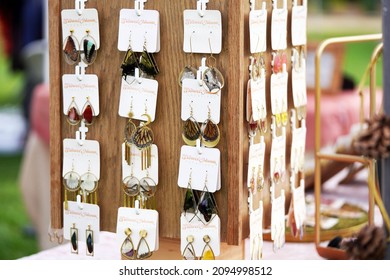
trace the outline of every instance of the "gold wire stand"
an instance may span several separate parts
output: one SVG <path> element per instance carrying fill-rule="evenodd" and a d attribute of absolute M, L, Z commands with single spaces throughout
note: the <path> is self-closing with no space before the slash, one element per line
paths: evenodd
<path fill-rule="evenodd" d="M 382 214 L 386 220 L 387 215 L 384 209 L 377 191 L 376 167 L 376 163 L 375 159 L 365 158 L 367 157 L 344 154 L 325 154 L 320 152 L 321 146 L 321 93 L 321 57 L 326 47 L 333 44 L 340 44 L 373 41 L 378 41 L 382 40 L 382 34 L 370 34 L 366 35 L 351 36 L 332 38 L 323 41 L 317 48 L 315 58 L 315 175 L 315 180 L 314 184 L 315 194 L 315 244 L 318 254 L 323 257 L 329 259 L 347 259 L 346 251 L 334 248 L 320 246 L 321 239 L 320 219 L 321 183 L 321 160 L 330 160 L 348 163 L 360 163 L 368 169 L 368 181 L 369 196 L 368 201 L 369 205 L 368 216 L 368 224 L 374 224 L 374 214 L 375 200 L 377 200 L 378 205 L 381 209 Z M 370 83 L 370 117 L 374 116 L 376 109 L 376 103 L 375 80 L 375 68 L 378 58 L 381 53 L 382 47 L 377 47 L 374 51 L 369 66 L 371 78 Z M 358 228 L 354 227 L 349 230 L 344 230 L 342 236 L 349 236 L 355 232 Z M 359 86 L 359 92 L 362 96 L 362 88 L 364 81 Z M 361 112 L 361 122 L 364 118 L 363 112 Z M 367 69 L 365 75 L 368 75 Z M 363 102 L 363 97 L 360 102 Z"/>

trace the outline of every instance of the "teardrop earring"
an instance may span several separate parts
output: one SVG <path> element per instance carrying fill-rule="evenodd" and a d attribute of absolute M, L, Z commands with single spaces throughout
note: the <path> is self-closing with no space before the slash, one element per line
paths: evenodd
<path fill-rule="evenodd" d="M 197 70 L 196 68 L 192 66 L 192 59 L 193 55 L 192 50 L 192 36 L 195 32 L 194 30 L 190 37 L 190 52 L 191 50 L 190 57 L 190 63 L 184 67 L 179 76 L 179 84 L 181 88 L 182 86 L 183 80 L 186 79 L 196 79 L 197 74 Z"/>
<path fill-rule="evenodd" d="M 193 191 L 192 186 L 192 169 L 189 176 L 189 178 L 187 188 L 186 190 L 185 197 L 183 205 L 183 210 L 182 210 L 188 222 L 191 222 L 194 217 L 196 216 L 197 206 L 197 200 L 198 200 L 195 192 Z M 187 213 L 189 213 L 193 214 L 193 216 L 189 218 L 187 217 Z"/>
<path fill-rule="evenodd" d="M 90 30 L 86 30 L 87 35 L 81 40 L 81 47 L 82 51 L 81 54 L 81 58 L 86 65 L 91 65 L 95 60 L 97 56 L 96 42 L 92 36 L 90 34 Z"/>
<path fill-rule="evenodd" d="M 63 52 L 65 60 L 68 64 L 72 65 L 78 62 L 79 58 L 79 49 L 78 51 L 79 44 L 76 37 L 73 35 L 74 31 L 75 30 L 70 30 L 70 35 L 66 37 L 64 42 L 63 45 Z"/>
<path fill-rule="evenodd" d="M 124 258 L 132 260 L 134 260 L 136 256 L 133 242 L 131 237 L 132 231 L 131 232 L 130 228 L 126 228 L 125 231 L 126 237 L 121 246 L 121 254 Z"/>
<path fill-rule="evenodd" d="M 210 148 L 214 147 L 219 143 L 220 137 L 220 131 L 218 125 L 212 121 L 211 116 L 211 112 L 210 107 L 209 105 L 208 112 L 208 118 L 202 125 L 201 129 L 202 141 L 204 145 L 205 146 Z"/>
<path fill-rule="evenodd" d="M 197 260 L 196 253 L 195 255 L 195 250 L 192 243 L 194 242 L 194 236 L 190 235 L 186 237 L 186 239 L 188 243 L 187 244 L 185 247 L 185 248 L 182 253 L 182 256 L 184 260 Z"/>
<path fill-rule="evenodd" d="M 211 248 L 210 244 L 209 244 L 211 240 L 209 236 L 207 235 L 206 234 L 203 238 L 203 241 L 206 243 L 203 249 L 202 254 L 200 260 L 215 260 L 215 255 L 212 248 Z"/>
<path fill-rule="evenodd" d="M 78 107 L 75 101 L 75 97 L 72 97 L 72 100 L 68 108 L 67 113 L 67 122 L 71 125 L 75 125 L 79 124 L 80 120 L 80 112 Z"/>
<path fill-rule="evenodd" d="M 81 116 L 86 125 L 90 125 L 93 123 L 93 119 L 95 115 L 95 113 L 92 104 L 91 104 L 89 96 L 88 96 L 85 104 L 84 105 Z"/>
<path fill-rule="evenodd" d="M 143 47 L 143 51 L 140 57 L 139 63 L 139 67 L 143 73 L 147 74 L 148 76 L 152 76 L 153 78 L 159 73 L 159 69 L 152 53 L 147 52 L 147 47 L 146 36 L 145 38 Z"/>
<path fill-rule="evenodd" d="M 209 93 L 213 93 L 213 94 L 217 93 L 223 88 L 224 84 L 224 79 L 222 73 L 215 67 L 216 63 L 216 60 L 213 54 L 211 46 L 211 41 L 209 36 L 209 38 L 210 55 L 207 59 L 207 64 L 208 68 L 204 71 L 202 76 L 203 84 L 205 88 Z"/>
<path fill-rule="evenodd" d="M 182 131 L 182 136 L 183 140 L 187 145 L 194 146 L 196 145 L 196 141 L 200 138 L 201 133 L 201 129 L 198 123 L 193 116 L 193 111 L 192 102 L 191 100 L 190 109 L 190 116 L 184 123 Z"/>
<path fill-rule="evenodd" d="M 218 212 L 215 200 L 213 194 L 208 191 L 207 184 L 208 183 L 207 176 L 207 172 L 206 170 L 206 175 L 204 188 L 200 197 L 199 202 L 197 206 L 198 211 L 202 215 L 198 217 L 200 218 L 201 222 L 205 224 L 209 224 Z"/>
<path fill-rule="evenodd" d="M 140 233 L 139 232 L 141 238 L 138 244 L 136 252 L 137 259 L 144 259 L 148 258 L 152 256 L 152 251 L 150 251 L 150 249 L 149 244 L 148 244 L 146 239 L 147 235 L 147 231 L 145 230 L 141 230 Z"/>

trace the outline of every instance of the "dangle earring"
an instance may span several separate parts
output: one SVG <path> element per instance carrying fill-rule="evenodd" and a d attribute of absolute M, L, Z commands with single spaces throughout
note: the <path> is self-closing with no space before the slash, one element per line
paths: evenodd
<path fill-rule="evenodd" d="M 122 188 L 124 192 L 124 206 L 127 207 L 133 207 L 134 205 L 134 198 L 139 194 L 140 190 L 140 184 L 139 180 L 135 177 L 133 175 L 133 164 L 131 164 L 131 174 L 123 179 L 122 186 Z"/>
<path fill-rule="evenodd" d="M 145 230 L 141 230 L 139 234 L 140 234 L 141 239 L 140 239 L 137 247 L 136 254 L 137 259 L 144 259 L 148 258 L 152 256 L 152 252 L 150 250 L 149 245 L 146 240 L 147 235 L 147 231 Z"/>
<path fill-rule="evenodd" d="M 263 190 L 265 181 L 264 178 L 263 169 L 262 165 L 260 165 L 258 166 L 257 175 L 257 179 L 256 183 L 257 187 L 257 191 L 259 191 L 259 192 Z"/>
<path fill-rule="evenodd" d="M 92 230 L 90 225 L 88 225 L 88 228 L 86 230 L 86 249 L 87 247 L 86 255 L 89 256 L 94 256 L 94 243 L 93 230 Z"/>
<path fill-rule="evenodd" d="M 71 249 L 71 253 L 76 254 L 78 254 L 78 230 L 75 226 L 75 223 L 73 223 L 72 227 L 70 229 L 70 233 Z"/>
<path fill-rule="evenodd" d="M 197 201 L 198 199 L 195 192 L 193 191 L 192 186 L 192 170 L 191 170 L 187 187 L 186 191 L 185 196 L 183 207 L 184 216 L 185 216 L 188 222 L 191 222 L 194 217 L 195 217 L 197 208 Z M 189 219 L 187 217 L 187 213 L 195 214 Z"/>
<path fill-rule="evenodd" d="M 136 256 L 133 242 L 131 237 L 132 231 L 131 232 L 130 228 L 126 228 L 125 231 L 126 237 L 121 246 L 121 254 L 124 258 L 132 260 L 134 260 Z"/>
<path fill-rule="evenodd" d="M 257 168 L 253 167 L 252 168 L 252 176 L 250 180 L 250 184 L 249 187 L 250 191 L 252 194 L 253 195 L 257 194 L 256 193 L 256 189 L 255 176 L 255 169 Z"/>
<path fill-rule="evenodd" d="M 67 111 L 67 120 L 70 125 L 78 125 L 80 121 L 80 112 L 78 107 L 75 101 L 75 97 L 73 96 L 70 104 Z"/>
<path fill-rule="evenodd" d="M 280 171 L 281 171 L 279 166 L 278 164 L 278 160 L 276 157 L 274 161 L 275 162 L 274 164 L 274 168 L 273 173 L 274 171 L 273 177 L 273 179 L 272 177 L 274 183 L 276 184 L 280 182 L 281 180 L 282 175 Z"/>
<path fill-rule="evenodd" d="M 206 243 L 203 249 L 202 254 L 200 260 L 215 260 L 215 255 L 212 248 L 211 248 L 210 244 L 209 244 L 211 240 L 209 236 L 207 235 L 206 234 L 203 238 L 203 241 Z"/>
<path fill-rule="evenodd" d="M 155 209 L 156 208 L 154 198 L 155 193 L 157 189 L 157 185 L 154 180 L 150 177 L 148 172 L 148 170 L 145 178 L 140 179 L 140 190 L 139 195 L 140 193 L 141 208 Z M 148 201 L 151 201 L 147 204 L 147 203 Z"/>
<path fill-rule="evenodd" d="M 145 38 L 143 47 L 143 51 L 140 57 L 139 63 L 139 67 L 143 73 L 147 74 L 148 76 L 152 76 L 153 78 L 159 73 L 159 69 L 152 53 L 147 52 L 147 47 L 146 36 Z"/>
<path fill-rule="evenodd" d="M 131 41 L 131 34 L 130 32 L 129 41 L 129 45 L 124 58 L 121 65 L 122 71 L 122 77 L 128 84 L 132 84 L 134 82 L 135 78 L 135 70 L 136 68 L 140 68 L 139 65 L 139 53 L 137 53 L 132 50 Z"/>
<path fill-rule="evenodd" d="M 132 146 L 134 133 L 136 129 L 136 125 L 132 122 L 133 114 L 133 97 L 131 97 L 130 110 L 128 114 L 129 119 L 128 120 L 125 127 L 124 132 L 125 138 L 124 136 L 125 150 L 125 159 L 128 165 L 132 164 L 131 163 L 131 148 Z"/>
<path fill-rule="evenodd" d="M 188 242 L 185 248 L 182 253 L 182 256 L 184 260 L 197 260 L 196 253 L 195 255 L 195 250 L 192 243 L 194 242 L 194 236 L 190 235 L 186 237 L 187 242 Z"/>
<path fill-rule="evenodd" d="M 192 48 L 192 36 L 195 32 L 194 30 L 190 37 L 190 52 L 191 50 L 190 57 L 190 63 L 184 67 L 179 76 L 178 82 L 179 82 L 180 87 L 182 87 L 183 80 L 186 79 L 196 79 L 197 74 L 197 70 L 196 68 L 192 66 L 193 55 Z"/>
<path fill-rule="evenodd" d="M 84 198 L 84 202 L 86 202 L 86 197 L 90 194 L 95 192 L 98 186 L 98 180 L 96 176 L 92 173 L 91 172 L 91 165 L 89 161 L 89 163 L 88 172 L 84 174 L 80 177 L 80 187 L 82 191 Z M 90 197 L 90 203 L 95 204 L 97 203 L 96 195 L 92 197 Z"/>
<path fill-rule="evenodd" d="M 66 190 L 72 192 L 76 192 L 80 187 L 80 175 L 74 171 L 74 160 L 72 163 L 72 170 L 66 173 L 63 177 L 63 184 Z"/>
<path fill-rule="evenodd" d="M 202 80 L 206 90 L 210 93 L 217 93 L 223 88 L 224 84 L 224 78 L 221 72 L 215 67 L 216 63 L 216 60 L 214 56 L 212 51 L 210 37 L 209 39 L 210 55 L 207 59 L 207 64 L 208 68 L 203 72 Z"/>
<path fill-rule="evenodd" d="M 81 40 L 81 47 L 80 47 L 82 50 L 81 54 L 81 58 L 85 64 L 90 65 L 95 61 L 97 55 L 96 42 L 92 36 L 90 36 L 90 30 L 86 30 L 87 35 Z"/>
<path fill-rule="evenodd" d="M 190 116 L 184 123 L 182 131 L 182 136 L 183 140 L 187 145 L 194 146 L 196 145 L 196 140 L 200 138 L 201 133 L 201 129 L 198 122 L 194 119 L 193 114 L 193 109 L 192 105 L 191 105 L 193 101 L 191 101 L 190 108 Z"/>
<path fill-rule="evenodd" d="M 84 105 L 81 116 L 82 116 L 82 120 L 84 121 L 86 125 L 91 125 L 93 121 L 93 118 L 95 115 L 89 96 L 88 95 L 86 103 Z"/>
<path fill-rule="evenodd" d="M 70 30 L 70 35 L 66 37 L 64 42 L 63 45 L 63 52 L 65 60 L 68 64 L 72 65 L 78 62 L 79 58 L 79 49 L 78 51 L 79 44 L 76 37 L 73 35 L 74 31 L 75 30 Z"/>
<path fill-rule="evenodd" d="M 218 212 L 215 200 L 213 194 L 208 191 L 207 184 L 207 170 L 206 172 L 205 185 L 199 200 L 197 207 L 198 211 L 202 214 L 203 220 L 201 218 L 201 220 L 204 224 L 208 224 L 218 213 Z"/>
<path fill-rule="evenodd" d="M 212 119 L 211 118 L 211 114 L 210 105 L 208 108 L 208 118 L 202 125 L 201 129 L 202 141 L 204 145 L 205 146 L 210 148 L 214 147 L 219 143 L 220 137 L 220 131 L 218 125 L 214 123 Z"/>
<path fill-rule="evenodd" d="M 141 165 L 143 171 L 151 166 L 151 147 L 153 143 L 154 139 L 153 131 L 147 126 L 151 123 L 151 117 L 147 113 L 147 108 L 145 108 L 145 114 L 141 115 L 147 117 L 147 121 L 146 123 L 142 122 L 140 124 L 136 129 L 133 135 L 133 142 L 136 147 L 140 150 L 141 150 Z"/>

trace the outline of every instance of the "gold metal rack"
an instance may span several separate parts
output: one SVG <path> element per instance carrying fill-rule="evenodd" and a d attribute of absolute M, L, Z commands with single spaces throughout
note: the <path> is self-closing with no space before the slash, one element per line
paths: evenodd
<path fill-rule="evenodd" d="M 382 34 L 370 34 L 368 35 L 351 36 L 332 38 L 325 40 L 319 45 L 316 51 L 315 60 L 315 118 L 315 180 L 314 184 L 315 194 L 315 243 L 318 254 L 323 257 L 329 259 L 347 259 L 346 252 L 339 249 L 321 246 L 320 211 L 321 189 L 321 160 L 330 160 L 348 163 L 360 163 L 368 169 L 368 178 L 369 198 L 368 223 L 373 225 L 374 219 L 374 213 L 375 199 L 379 195 L 376 192 L 376 160 L 361 156 L 342 154 L 327 154 L 321 153 L 321 117 L 321 83 L 320 79 L 321 75 L 321 56 L 328 45 L 372 41 L 380 41 L 382 38 Z M 370 97 L 370 117 L 375 114 L 376 105 L 375 82 L 371 76 Z M 378 58 L 381 52 L 378 46 L 374 52 L 370 64 L 370 74 L 375 76 L 375 66 Z"/>

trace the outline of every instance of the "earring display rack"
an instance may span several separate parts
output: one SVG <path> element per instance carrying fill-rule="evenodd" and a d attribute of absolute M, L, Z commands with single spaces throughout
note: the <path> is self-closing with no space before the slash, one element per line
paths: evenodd
<path fill-rule="evenodd" d="M 221 241 L 230 245 L 243 245 L 243 240 L 249 236 L 248 193 L 246 183 L 249 142 L 245 115 L 246 85 L 249 78 L 249 34 L 248 21 L 250 9 L 250 1 L 222 0 L 209 2 L 207 8 L 221 11 L 223 36 L 221 53 L 216 55 L 217 65 L 225 77 L 225 86 L 222 90 L 221 121 L 219 127 L 221 131 L 221 139 L 218 146 L 221 152 L 221 189 L 215 196 L 221 220 Z M 159 172 L 160 176 L 156 194 L 157 208 L 159 215 L 159 229 L 161 238 L 176 239 L 180 238 L 180 220 L 182 195 L 177 186 L 180 149 L 183 144 L 181 136 L 182 122 L 180 118 L 181 90 L 177 82 L 178 77 L 184 65 L 188 64 L 189 60 L 200 61 L 202 56 L 194 53 L 192 58 L 182 51 L 183 45 L 183 10 L 188 9 L 196 9 L 196 0 L 176 1 L 174 5 L 168 0 L 149 0 L 144 8 L 156 10 L 160 12 L 161 50 L 154 56 L 160 69 L 158 77 L 159 95 L 155 121 L 152 125 L 155 136 L 155 143 L 159 149 Z M 98 9 L 100 29 L 100 46 L 95 63 L 87 67 L 85 72 L 96 74 L 99 78 L 100 112 L 87 134 L 87 139 L 97 140 L 101 148 L 100 176 L 98 194 L 101 219 L 100 230 L 115 232 L 117 212 L 122 203 L 121 184 L 121 145 L 123 141 L 123 129 L 127 120 L 118 116 L 118 109 L 121 81 L 121 64 L 125 53 L 117 49 L 118 38 L 117 34 L 120 10 L 124 8 L 134 9 L 134 1 L 120 0 L 111 2 L 91 0 L 85 3 L 88 8 Z M 74 73 L 74 67 L 66 64 L 62 56 L 61 19 L 61 11 L 65 9 L 73 9 L 75 2 L 71 0 L 50 1 L 49 10 L 50 101 L 50 117 L 51 187 L 51 228 L 60 230 L 63 225 L 62 207 L 63 203 L 62 171 L 62 139 L 69 137 L 73 138 L 77 129 L 67 123 L 62 106 L 61 78 L 63 74 Z M 269 83 L 271 72 L 272 53 L 270 35 L 268 30 L 266 59 L 267 63 L 267 111 L 271 111 Z M 289 178 L 289 170 L 291 135 L 290 124 L 287 128 L 286 161 L 286 179 Z M 265 224 L 270 224 L 270 195 L 263 195 Z M 288 95 L 288 111 L 293 108 L 291 78 L 289 78 Z M 267 148 L 264 172 L 268 177 L 270 149 Z M 290 62 L 291 34 L 287 32 L 287 57 Z M 286 193 L 288 206 L 290 194 L 288 179 L 282 186 Z M 268 26 L 272 9 L 272 1 L 267 0 Z M 264 139 L 270 148 L 271 132 Z M 290 18 L 292 1 L 288 0 L 287 4 Z M 264 192 L 269 191 L 269 184 L 265 185 Z M 270 113 L 266 120 L 271 123 Z M 288 31 L 292 25 L 288 20 Z"/>

